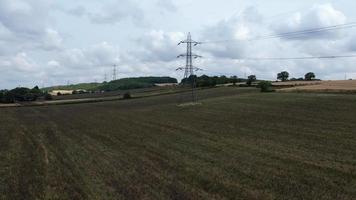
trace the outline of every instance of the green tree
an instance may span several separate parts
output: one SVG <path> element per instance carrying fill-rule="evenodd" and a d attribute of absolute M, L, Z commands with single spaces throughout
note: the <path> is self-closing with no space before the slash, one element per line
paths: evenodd
<path fill-rule="evenodd" d="M 32 89 L 31 90 L 30 92 L 36 94 L 42 94 L 42 91 L 38 88 L 40 87 L 36 86 Z"/>
<path fill-rule="evenodd" d="M 272 85 L 273 84 L 269 81 L 261 81 L 260 83 L 259 81 L 258 87 L 261 88 L 261 92 L 273 92 Z"/>
<path fill-rule="evenodd" d="M 205 87 L 209 86 L 209 77 L 205 75 L 200 76 L 202 77 L 198 77 L 197 84 L 196 82 L 197 86 L 198 87 Z"/>
<path fill-rule="evenodd" d="M 238 77 L 237 76 L 234 76 L 230 77 L 231 81 L 233 83 L 234 87 L 238 81 Z"/>
<path fill-rule="evenodd" d="M 4 95 L 5 92 L 0 90 L 0 103 L 3 103 L 4 99 L 3 101 Z"/>
<path fill-rule="evenodd" d="M 305 74 L 305 80 L 310 81 L 316 78 L 315 74 L 312 72 L 307 72 L 309 73 Z"/>
<path fill-rule="evenodd" d="M 0 93 L 0 103 L 13 103 L 15 101 L 14 96 L 14 95 L 7 90 L 1 90 Z"/>
<path fill-rule="evenodd" d="M 283 72 L 277 74 L 277 79 L 283 81 L 283 82 L 288 80 L 289 76 L 289 73 L 287 71 L 283 71 Z"/>
<path fill-rule="evenodd" d="M 249 86 L 251 86 L 253 82 L 255 82 L 257 79 L 255 75 L 252 75 L 248 76 L 248 78 L 246 84 Z"/>

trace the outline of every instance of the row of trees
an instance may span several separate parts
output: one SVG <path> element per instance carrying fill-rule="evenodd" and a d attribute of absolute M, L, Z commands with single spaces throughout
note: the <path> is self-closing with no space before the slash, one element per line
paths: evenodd
<path fill-rule="evenodd" d="M 152 87 L 156 84 L 165 83 L 178 83 L 177 79 L 169 77 L 139 77 L 137 78 L 125 78 L 109 82 L 106 82 L 97 88 L 97 90 L 104 91 L 127 90 L 132 89 L 147 88 Z"/>
<path fill-rule="evenodd" d="M 17 102 L 36 101 L 38 98 L 42 97 L 47 100 L 48 100 L 52 99 L 51 95 L 40 90 L 38 86 L 35 87 L 31 89 L 23 87 L 19 87 L 11 90 L 1 90 L 0 93 L 0 103 L 12 103 Z"/>
<path fill-rule="evenodd" d="M 190 85 L 194 80 L 196 87 L 213 87 L 217 85 L 228 84 L 232 83 L 234 85 L 239 82 L 245 82 L 246 80 L 247 79 L 243 79 L 236 77 L 238 76 L 233 76 L 229 77 L 225 76 L 216 76 L 210 77 L 206 75 L 203 75 L 199 77 L 195 75 L 193 76 L 191 76 L 182 80 L 181 84 L 188 84 Z"/>
<path fill-rule="evenodd" d="M 260 81 L 257 85 L 257 87 L 261 89 L 261 92 L 271 92 L 275 91 L 272 89 L 272 83 L 269 81 Z M 310 81 L 315 80 L 316 77 L 314 73 L 312 72 L 308 72 L 305 76 L 304 78 L 300 78 L 298 79 L 292 78 L 291 81 L 297 81 L 295 80 L 304 81 Z M 288 81 L 289 75 L 290 74 L 286 71 L 284 71 L 282 72 L 277 74 L 277 79 L 283 81 Z M 254 75 L 250 75 L 246 81 L 246 86 L 251 86 L 253 82 L 256 82 L 257 80 L 256 76 Z"/>
<path fill-rule="evenodd" d="M 235 84 L 241 82 L 246 82 L 246 86 L 251 86 L 253 82 L 257 82 L 257 78 L 256 75 L 251 75 L 246 79 L 242 79 L 235 76 L 228 77 L 224 76 L 220 76 L 220 77 L 216 76 L 210 77 L 206 75 L 204 75 L 199 77 L 195 76 L 192 76 L 186 79 L 183 79 L 182 82 L 184 84 L 190 84 L 192 80 L 195 80 L 196 86 L 199 87 L 208 87 L 215 86 L 221 84 L 226 84 L 231 83 Z M 297 78 L 292 78 L 289 80 L 294 81 L 298 80 L 303 81 L 311 81 L 315 80 L 316 76 L 314 72 L 309 72 L 305 74 L 304 78 L 300 78 L 296 79 Z M 289 79 L 289 72 L 285 71 L 282 72 L 277 74 L 277 79 L 283 81 L 288 81 Z"/>
<path fill-rule="evenodd" d="M 309 72 L 305 74 L 304 79 L 302 78 L 297 79 L 295 78 L 290 79 L 293 81 L 297 80 L 301 80 L 310 81 L 315 80 L 316 76 L 315 73 L 311 72 Z M 277 74 L 277 79 L 280 80 L 284 82 L 289 80 L 289 72 L 285 71 L 283 71 Z"/>

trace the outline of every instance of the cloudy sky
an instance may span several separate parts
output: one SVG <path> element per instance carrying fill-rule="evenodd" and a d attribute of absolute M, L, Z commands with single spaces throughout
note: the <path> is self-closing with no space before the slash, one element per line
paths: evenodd
<path fill-rule="evenodd" d="M 346 74 L 348 78 L 356 78 L 356 58 L 351 58 L 328 60 L 278 60 L 271 61 L 241 60 L 242 58 L 289 57 L 335 55 L 356 55 L 356 28 L 338 30 L 311 35 L 302 38 L 286 39 L 273 39 L 253 41 L 248 40 L 261 36 L 313 28 L 356 22 L 355 1 L 347 0 L 314 1 L 310 0 L 291 1 L 277 0 L 167 0 L 74 0 L 0 0 L 0 88 L 11 88 L 19 86 L 46 86 L 70 83 L 104 81 L 105 73 L 110 80 L 112 72 L 112 64 L 118 64 L 118 77 L 165 75 L 181 78 L 183 74 L 174 70 L 178 67 L 184 66 L 184 60 L 176 59 L 177 55 L 185 51 L 184 46 L 177 46 L 178 42 L 186 37 L 187 32 L 191 32 L 196 41 L 208 41 L 227 40 L 231 42 L 219 43 L 210 43 L 195 47 L 195 51 L 205 57 L 195 61 L 196 66 L 205 69 L 198 74 L 219 75 L 236 75 L 240 77 L 254 73 L 260 78 L 274 80 L 277 72 L 288 70 L 292 77 L 302 77 L 306 72 L 313 71 L 321 79 L 344 79 Z"/>

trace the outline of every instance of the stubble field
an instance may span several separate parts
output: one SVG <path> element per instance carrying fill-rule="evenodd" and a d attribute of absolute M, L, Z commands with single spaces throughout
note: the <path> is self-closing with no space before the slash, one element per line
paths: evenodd
<path fill-rule="evenodd" d="M 356 92 L 356 80 L 340 80 L 338 81 L 307 81 L 285 82 L 273 83 L 277 86 L 289 85 L 293 86 L 293 87 L 281 89 L 280 91 L 283 92 L 309 92 L 313 93 L 317 92 L 322 93 L 351 93 L 355 94 Z"/>
<path fill-rule="evenodd" d="M 193 106 L 176 106 L 182 94 L 176 94 L 128 100 L 86 104 L 39 107 L 8 108 L 0 109 L 0 199 L 356 199 L 356 96 L 351 95 L 319 94 L 259 93 L 252 89 L 241 89 L 232 87 L 204 90 L 198 92 L 202 104 Z"/>

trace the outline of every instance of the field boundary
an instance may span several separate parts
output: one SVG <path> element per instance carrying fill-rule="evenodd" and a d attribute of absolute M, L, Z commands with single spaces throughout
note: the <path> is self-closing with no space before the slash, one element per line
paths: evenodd
<path fill-rule="evenodd" d="M 57 100 L 48 101 L 36 102 L 21 103 L 5 104 L 0 104 L 0 109 L 3 108 L 25 107 L 33 107 L 48 106 L 65 105 L 80 104 L 95 103 L 113 101 L 120 101 L 129 100 L 123 98 L 123 95 L 117 95 L 119 96 L 89 98 L 77 99 Z M 189 90 L 181 90 L 183 91 L 179 91 L 160 93 L 143 95 L 139 96 L 134 96 L 136 95 L 134 93 L 132 98 L 131 96 L 131 99 L 139 99 L 152 97 L 169 95 L 185 93 L 189 93 L 191 91 Z M 211 88 L 201 88 L 197 90 L 204 90 L 209 89 Z"/>

